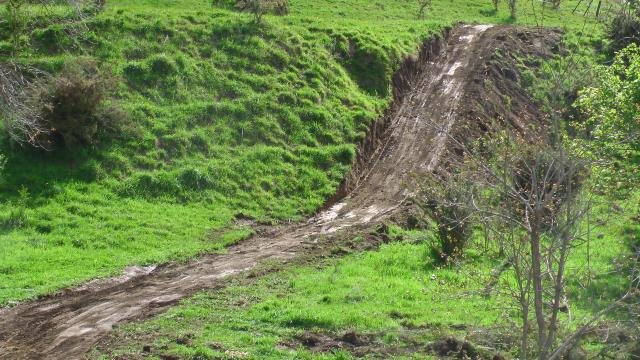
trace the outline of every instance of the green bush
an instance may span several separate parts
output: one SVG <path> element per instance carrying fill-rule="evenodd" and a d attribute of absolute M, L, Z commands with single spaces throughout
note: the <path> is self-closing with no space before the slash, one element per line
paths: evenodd
<path fill-rule="evenodd" d="M 597 77 L 595 86 L 584 89 L 581 93 L 576 103 L 576 107 L 582 112 L 584 120 L 578 128 L 581 136 L 575 140 L 576 146 L 583 155 L 593 160 L 603 191 L 610 193 L 615 188 L 622 190 L 637 182 L 639 178 L 637 170 L 637 160 L 640 156 L 640 123 L 638 113 L 638 106 L 640 98 L 640 46 L 633 44 L 619 52 L 611 66 L 601 66 L 596 69 Z"/>
<path fill-rule="evenodd" d="M 438 237 L 439 243 L 432 247 L 433 256 L 445 263 L 449 263 L 454 261 L 463 257 L 464 253 L 472 234 L 472 223 L 471 216 L 472 210 L 464 204 L 466 193 L 465 195 L 464 190 L 467 186 L 462 180 L 457 180 L 445 185 L 439 180 L 429 178 L 425 187 L 427 191 L 424 195 L 423 202 L 421 200 L 421 205 L 435 223 Z"/>
<path fill-rule="evenodd" d="M 440 241 L 439 247 L 434 248 L 435 255 L 444 262 L 447 263 L 460 258 L 464 255 L 464 251 L 471 236 L 471 228 L 470 223 L 467 219 L 469 215 L 469 211 L 462 207 L 454 204 L 439 204 L 432 213 L 432 217 L 436 221 L 438 237 Z"/>

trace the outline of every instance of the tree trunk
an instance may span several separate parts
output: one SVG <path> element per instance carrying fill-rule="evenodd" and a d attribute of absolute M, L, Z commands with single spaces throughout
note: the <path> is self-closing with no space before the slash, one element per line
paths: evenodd
<path fill-rule="evenodd" d="M 529 318 L 529 310 L 524 305 L 522 306 L 523 310 L 523 323 L 522 332 L 521 345 L 520 356 L 521 360 L 528 360 L 528 349 L 529 345 L 528 342 L 530 327 Z"/>
<path fill-rule="evenodd" d="M 543 286 L 542 282 L 541 263 L 540 235 L 540 231 L 535 224 L 530 232 L 531 245 L 532 273 L 532 278 L 534 289 L 534 306 L 536 319 L 538 330 L 538 351 L 541 360 L 546 358 L 545 348 L 546 342 L 546 322 L 544 312 Z"/>

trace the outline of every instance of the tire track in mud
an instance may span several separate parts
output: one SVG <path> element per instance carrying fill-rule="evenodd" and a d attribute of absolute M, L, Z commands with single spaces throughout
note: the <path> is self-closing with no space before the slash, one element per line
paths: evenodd
<path fill-rule="evenodd" d="M 465 88 L 470 80 L 470 69 L 482 60 L 477 56 L 483 35 L 491 26 L 457 26 L 450 34 L 448 43 L 433 55 L 409 90 L 390 113 L 382 143 L 376 147 L 355 188 L 345 197 L 331 207 L 304 223 L 283 227 L 249 239 L 229 248 L 225 254 L 208 255 L 187 264 L 172 264 L 159 267 L 133 268 L 121 277 L 90 283 L 84 286 L 0 311 L 0 359 L 81 359 L 99 339 L 111 331 L 114 325 L 157 314 L 181 299 L 203 289 L 210 289 L 220 285 L 221 279 L 249 270 L 266 260 L 288 260 L 303 251 L 304 245 L 321 242 L 323 237 L 338 236 L 342 231 L 363 229 L 396 213 L 405 200 L 417 186 L 418 176 L 435 168 L 446 146 L 448 133 L 455 124 L 457 110 Z"/>

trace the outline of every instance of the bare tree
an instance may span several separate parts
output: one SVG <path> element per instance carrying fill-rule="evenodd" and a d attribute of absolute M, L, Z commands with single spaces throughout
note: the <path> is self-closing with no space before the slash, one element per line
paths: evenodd
<path fill-rule="evenodd" d="M 39 108 L 31 100 L 31 95 L 41 83 L 33 80 L 48 77 L 47 74 L 36 69 L 22 66 L 12 63 L 0 63 L 0 116 L 11 139 L 21 144 L 28 144 L 37 147 L 45 148 L 45 144 L 41 144 L 39 140 L 43 134 L 48 134 L 50 131 L 42 120 L 42 116 Z"/>
<path fill-rule="evenodd" d="M 438 176 L 440 188 L 433 188 L 432 182 L 427 182 L 429 191 L 422 191 L 422 202 L 434 201 L 433 193 L 454 189 L 456 197 L 436 197 L 442 206 L 464 209 L 447 214 L 469 214 L 464 217 L 450 215 L 446 220 L 453 224 L 463 221 L 462 227 L 472 218 L 483 223 L 507 260 L 505 269 L 510 269 L 511 281 L 502 281 L 520 309 L 522 330 L 520 348 L 520 359 L 528 359 L 533 352 L 540 359 L 556 359 L 563 355 L 605 314 L 634 298 L 638 293 L 637 266 L 633 272 L 630 289 L 623 297 L 614 301 L 572 334 L 564 335 L 570 329 L 562 323 L 560 313 L 570 314 L 570 305 L 566 289 L 566 266 L 574 248 L 589 240 L 587 229 L 583 224 L 591 208 L 590 201 L 582 188 L 582 179 L 587 178 L 588 168 L 584 162 L 570 153 L 559 143 L 555 145 L 533 145 L 508 135 L 496 136 L 493 142 L 483 142 L 482 153 L 451 137 L 453 145 L 465 150 L 458 152 L 465 155 L 454 157 L 448 162 L 448 169 L 440 170 L 447 174 Z M 530 344 L 530 338 L 536 338 L 535 347 Z"/>
<path fill-rule="evenodd" d="M 512 292 L 520 308 L 522 324 L 521 347 L 521 358 L 525 359 L 529 357 L 531 331 L 535 328 L 537 341 L 536 352 L 541 359 L 547 359 L 556 344 L 559 325 L 559 313 L 568 311 L 565 289 L 565 269 L 571 250 L 583 237 L 581 224 L 590 207 L 580 195 L 580 179 L 584 178 L 586 169 L 579 159 L 572 156 L 561 146 L 536 146 L 517 140 L 512 140 L 510 136 L 501 136 L 502 141 L 485 148 L 485 154 L 478 154 L 461 143 L 455 144 L 464 148 L 466 156 L 457 164 L 458 168 L 455 172 L 456 181 L 449 183 L 457 189 L 461 177 L 466 183 L 473 179 L 466 197 L 459 196 L 458 201 L 447 205 L 463 208 L 478 215 L 481 222 L 492 231 L 493 237 L 502 250 L 513 271 L 515 285 Z"/>

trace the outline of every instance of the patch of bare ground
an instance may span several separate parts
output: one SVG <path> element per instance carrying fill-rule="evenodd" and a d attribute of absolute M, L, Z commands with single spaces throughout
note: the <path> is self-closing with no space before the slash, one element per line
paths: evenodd
<path fill-rule="evenodd" d="M 457 326 L 452 326 L 444 329 L 440 326 L 426 326 L 412 329 L 404 328 L 393 332 L 367 333 L 360 333 L 351 331 L 335 334 L 307 331 L 282 344 L 282 347 L 292 349 L 303 347 L 313 352 L 322 353 L 329 353 L 338 350 L 346 350 L 356 357 L 361 357 L 385 359 L 395 356 L 409 356 L 417 354 L 428 354 L 445 359 L 481 359 L 498 360 L 507 358 L 505 354 L 517 339 L 510 337 L 507 329 L 461 328 Z M 391 333 L 393 341 L 386 340 Z M 449 335 L 437 335 L 449 332 Z"/>

